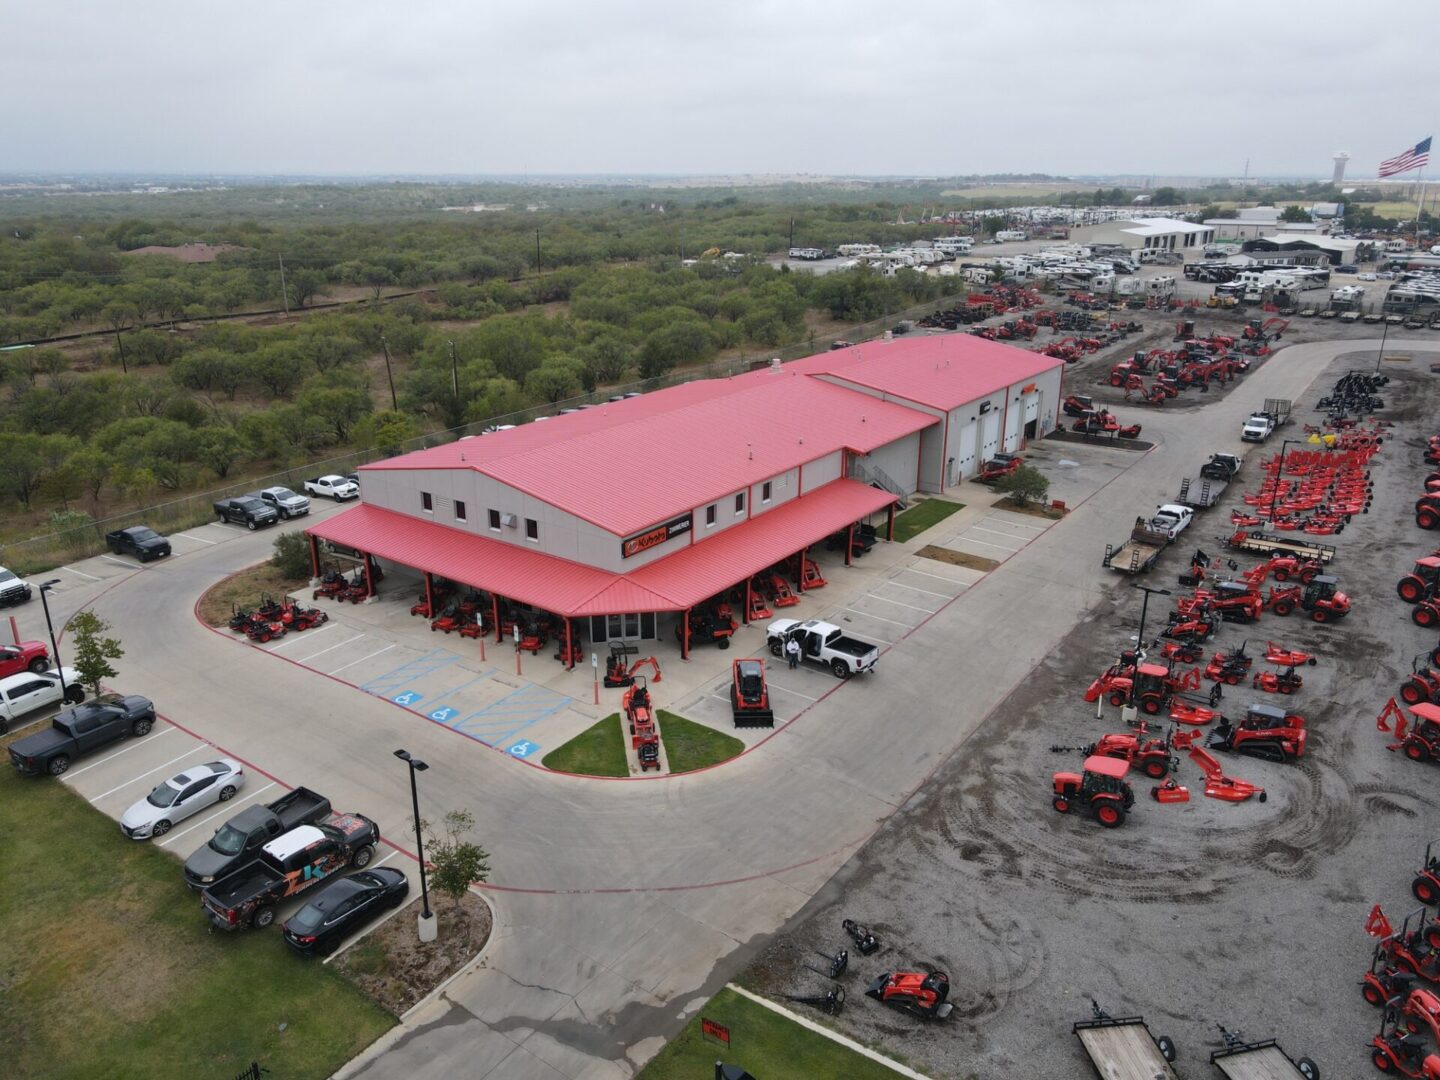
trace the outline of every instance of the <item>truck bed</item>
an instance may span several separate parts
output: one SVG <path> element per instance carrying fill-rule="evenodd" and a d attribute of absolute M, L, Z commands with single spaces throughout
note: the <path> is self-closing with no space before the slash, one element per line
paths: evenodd
<path fill-rule="evenodd" d="M 329 814 L 331 807 L 330 800 L 312 790 L 302 786 L 288 793 L 269 805 L 269 809 L 276 815 L 284 829 L 288 830 L 302 824 L 308 824 Z"/>
<path fill-rule="evenodd" d="M 1137 1017 L 1079 1022 L 1073 1028 L 1101 1080 L 1179 1080 L 1171 1066 L 1163 1057 L 1143 1020 Z"/>
<path fill-rule="evenodd" d="M 1211 1054 L 1211 1061 L 1228 1080 L 1296 1080 L 1303 1075 L 1289 1057 L 1272 1040 L 1219 1051 Z"/>
<path fill-rule="evenodd" d="M 1218 503 L 1229 484 L 1227 480 L 1211 478 L 1202 476 L 1182 478 L 1176 499 L 1177 503 L 1197 509 L 1209 508 Z"/>

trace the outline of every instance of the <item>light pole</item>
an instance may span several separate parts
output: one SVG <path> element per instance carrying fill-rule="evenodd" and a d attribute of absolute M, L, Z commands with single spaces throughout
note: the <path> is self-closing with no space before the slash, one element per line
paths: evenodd
<path fill-rule="evenodd" d="M 1387 319 L 1382 325 L 1382 339 L 1377 357 L 1377 363 L 1375 371 L 1379 373 L 1383 360 L 1385 342 L 1388 335 L 1388 327 L 1389 323 Z"/>
<path fill-rule="evenodd" d="M 63 700 L 69 699 L 54 629 L 48 604 L 47 594 L 53 586 L 60 584 L 60 579 L 52 579 L 39 585 L 43 608 L 52 647 L 52 653 L 59 677 Z"/>
<path fill-rule="evenodd" d="M 1286 449 L 1290 444 L 1303 445 L 1303 440 L 1288 439 L 1283 441 L 1276 474 L 1274 480 L 1274 486 L 1271 497 L 1269 519 L 1272 528 L 1275 516 L 1276 504 L 1280 496 L 1280 488 L 1283 478 L 1283 471 Z"/>
<path fill-rule="evenodd" d="M 413 816 L 415 826 L 422 893 L 422 912 L 417 921 L 418 932 L 421 942 L 429 942 L 435 940 L 437 931 L 434 916 L 428 905 L 428 893 L 421 824 L 418 807 L 418 791 L 416 779 L 416 773 L 428 769 L 427 763 L 414 757 L 405 749 L 397 749 L 393 755 L 406 762 L 409 768 Z"/>
<path fill-rule="evenodd" d="M 1143 592 L 1142 611 L 1137 639 L 1137 651 L 1143 651 L 1145 647 L 1144 632 L 1147 618 L 1149 597 L 1153 594 L 1164 595 L 1173 595 L 1169 589 L 1157 588 L 1137 583 L 1131 587 Z"/>

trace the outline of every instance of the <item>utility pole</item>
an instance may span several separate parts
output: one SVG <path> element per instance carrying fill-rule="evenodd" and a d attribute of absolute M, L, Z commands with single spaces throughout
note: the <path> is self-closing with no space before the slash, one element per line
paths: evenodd
<path fill-rule="evenodd" d="M 541 250 L 540 231 L 537 227 L 535 236 L 536 238 L 536 270 L 537 280 L 540 275 L 541 265 Z"/>
<path fill-rule="evenodd" d="M 1144 592 L 1139 631 L 1137 635 L 1137 652 L 1143 652 L 1145 648 L 1144 632 L 1148 610 L 1148 602 L 1151 594 L 1166 595 L 1172 595 L 1170 590 L 1136 583 L 1131 587 Z"/>
<path fill-rule="evenodd" d="M 452 340 L 448 342 L 452 366 L 452 387 L 453 395 L 458 406 L 459 402 L 458 379 L 458 363 L 455 344 Z"/>
<path fill-rule="evenodd" d="M 794 240 L 795 218 L 792 216 L 790 220 L 789 241 L 789 248 L 794 249 Z"/>
<path fill-rule="evenodd" d="M 282 304 L 287 318 L 289 314 L 288 301 L 288 290 L 286 285 L 285 272 L 283 261 L 283 253 L 278 256 L 279 262 L 279 268 L 282 291 Z"/>
<path fill-rule="evenodd" d="M 388 351 L 388 343 L 383 333 L 380 338 L 384 355 L 390 392 L 392 397 L 392 408 L 398 412 L 398 403 L 393 378 L 390 355 Z"/>
<path fill-rule="evenodd" d="M 114 332 L 123 373 L 128 374 L 128 366 L 126 360 L 121 333 L 117 328 Z"/>

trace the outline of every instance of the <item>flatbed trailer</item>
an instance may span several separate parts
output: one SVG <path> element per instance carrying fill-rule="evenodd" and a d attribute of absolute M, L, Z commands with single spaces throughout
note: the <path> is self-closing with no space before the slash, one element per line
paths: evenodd
<path fill-rule="evenodd" d="M 1212 1052 L 1209 1060 L 1227 1080 L 1319 1080 L 1319 1071 L 1309 1058 L 1292 1059 L 1279 1047 L 1274 1039 L 1250 1043 L 1240 1043 Z"/>
<path fill-rule="evenodd" d="M 1102 566 L 1133 575 L 1148 571 L 1164 549 L 1171 541 L 1167 532 L 1150 528 L 1149 522 L 1142 518 L 1137 518 L 1128 540 L 1117 548 L 1107 544 Z"/>
<path fill-rule="evenodd" d="M 1232 549 L 1267 555 L 1292 553 L 1301 558 L 1313 559 L 1327 565 L 1334 559 L 1336 549 L 1331 545 L 1313 543 L 1295 538 L 1271 535 L 1258 531 L 1237 530 L 1231 537 L 1222 539 L 1226 546 Z"/>
<path fill-rule="evenodd" d="M 1196 509 L 1206 509 L 1216 505 L 1229 485 L 1228 481 L 1203 476 L 1182 478 L 1175 502 Z"/>
<path fill-rule="evenodd" d="M 1111 1018 L 1106 1015 L 1091 1020 L 1076 1022 L 1072 1029 L 1084 1048 L 1098 1077 L 1102 1080 L 1179 1080 L 1170 1063 L 1175 1055 L 1174 1045 L 1165 1036 L 1153 1036 L 1142 1017 Z"/>

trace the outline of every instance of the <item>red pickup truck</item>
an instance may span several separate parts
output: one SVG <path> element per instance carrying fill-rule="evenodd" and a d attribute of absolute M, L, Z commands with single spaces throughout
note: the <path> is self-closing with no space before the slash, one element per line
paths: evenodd
<path fill-rule="evenodd" d="M 40 641 L 25 641 L 16 645 L 0 646 L 0 678 L 28 671 L 37 673 L 50 669 L 52 665 L 47 646 Z"/>

